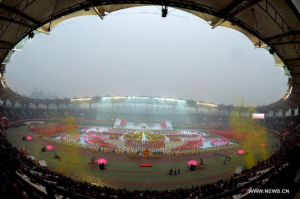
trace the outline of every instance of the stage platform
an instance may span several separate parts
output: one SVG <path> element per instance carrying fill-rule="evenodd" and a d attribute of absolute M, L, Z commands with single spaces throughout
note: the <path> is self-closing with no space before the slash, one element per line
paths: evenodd
<path fill-rule="evenodd" d="M 166 127 L 162 127 L 160 123 L 155 123 L 139 122 L 133 122 L 127 121 L 125 126 L 120 126 L 116 125 L 115 124 L 113 128 L 122 129 L 131 129 L 144 130 L 142 129 L 149 130 L 172 130 L 172 126 Z"/>
<path fill-rule="evenodd" d="M 152 164 L 150 163 L 140 163 L 140 165 L 139 163 L 140 167 L 152 167 Z"/>

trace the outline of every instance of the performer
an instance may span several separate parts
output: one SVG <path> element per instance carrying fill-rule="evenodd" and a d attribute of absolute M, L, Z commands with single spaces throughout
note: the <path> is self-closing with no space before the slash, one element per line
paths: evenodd
<path fill-rule="evenodd" d="M 56 154 L 55 155 L 55 159 L 59 159 L 60 161 L 60 157 Z"/>

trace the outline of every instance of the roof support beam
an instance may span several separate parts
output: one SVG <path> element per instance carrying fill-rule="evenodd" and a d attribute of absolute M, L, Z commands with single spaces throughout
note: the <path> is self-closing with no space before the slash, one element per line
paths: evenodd
<path fill-rule="evenodd" d="M 30 28 L 31 28 L 33 27 L 29 25 L 20 21 L 12 19 L 13 18 L 8 18 L 1 16 L 0 15 L 0 20 L 5 21 L 6 21 L 20 25 Z"/>
<path fill-rule="evenodd" d="M 299 20 L 300 22 L 300 14 L 295 6 L 291 0 L 285 0 L 285 1 L 294 13 L 297 17 Z"/>
<path fill-rule="evenodd" d="M 275 43 L 273 44 L 272 42 L 273 47 L 275 45 L 288 45 L 296 43 L 300 43 L 300 41 L 295 41 L 293 42 L 284 42 Z"/>
<path fill-rule="evenodd" d="M 19 102 L 17 101 L 22 98 L 21 94 L 20 96 L 19 94 L 17 98 L 16 96 L 18 95 L 15 96 L 16 98 L 14 100 L 15 102 Z"/>
<path fill-rule="evenodd" d="M 96 7 L 93 7 L 93 9 L 102 20 L 103 20 L 103 16 L 105 16 L 104 12 L 103 11 L 99 12 L 101 11 L 97 8 L 100 8 L 100 6 Z M 101 7 L 103 10 L 102 6 Z"/>
<path fill-rule="evenodd" d="M 300 35 L 300 31 L 292 31 L 290 32 L 284 33 L 282 34 L 267 38 L 267 40 L 271 41 L 270 40 L 280 39 L 280 38 L 294 35 L 298 35 L 296 34 Z"/>
<path fill-rule="evenodd" d="M 292 94 L 296 94 L 300 95 L 300 93 L 298 92 L 292 92 Z"/>
<path fill-rule="evenodd" d="M 27 15 L 22 12 L 21 13 L 18 9 L 17 11 L 16 9 L 11 7 L 4 4 L 0 4 L 0 8 L 5 10 L 9 10 L 8 11 L 18 15 L 30 21 L 35 24 L 38 24 L 39 22 L 40 21 L 36 20 L 33 18 Z"/>
<path fill-rule="evenodd" d="M 294 102 L 299 104 L 299 102 L 300 102 L 298 98 L 295 98 L 295 96 L 291 96 L 286 100 L 290 100 L 294 101 Z"/>
<path fill-rule="evenodd" d="M 277 113 L 280 111 L 284 110 L 284 108 L 282 102 L 280 104 L 276 104 L 276 107 L 273 107 L 273 109 L 277 109 L 276 112 Z"/>
<path fill-rule="evenodd" d="M 244 0 L 234 0 L 233 2 L 229 4 L 226 8 L 224 8 L 221 12 L 226 14 L 227 12 L 227 14 L 231 12 L 232 10 L 241 4 Z M 224 19 L 217 17 L 215 17 L 212 21 L 211 26 L 213 26 L 213 27 L 221 21 Z"/>
<path fill-rule="evenodd" d="M 212 27 L 212 29 L 217 27 L 218 26 L 222 24 L 226 21 L 232 17 L 233 17 L 239 13 L 247 9 L 255 4 L 256 4 L 262 1 L 263 0 L 251 0 L 246 3 L 243 4 L 244 0 L 240 1 L 236 1 L 236 0 L 233 2 L 224 9 L 221 13 L 225 14 L 224 15 L 224 18 L 215 18 L 211 25 Z"/>
<path fill-rule="evenodd" d="M 298 86 L 294 88 L 299 89 L 300 83 L 298 83 L 294 82 L 293 85 L 294 86 Z M 293 93 L 293 92 L 292 91 L 292 93 Z"/>
<path fill-rule="evenodd" d="M 21 0 L 18 5 L 13 8 L 10 7 L 5 5 L 3 6 L 10 10 L 3 10 L 5 11 L 0 14 L 2 15 L 7 11 L 8 13 L 7 15 L 14 20 L 15 20 L 21 16 L 25 16 L 26 15 L 22 12 L 32 4 L 37 0 Z M 5 22 L 1 25 L 0 32 L 0 38 L 2 37 L 5 32 L 9 27 L 12 22 L 10 21 L 3 21 Z M 0 5 L 4 5 L 2 4 L 0 4 Z M 28 17 L 27 14 L 26 16 Z M 11 12 L 9 11 L 11 10 Z M 15 14 L 12 14 L 13 13 Z"/>
<path fill-rule="evenodd" d="M 6 100 L 8 99 L 10 102 L 13 95 L 14 97 L 15 93 L 10 93 L 12 94 L 9 94 L 3 97 L 3 99 L 7 99 Z"/>
<path fill-rule="evenodd" d="M 8 45 L 12 45 L 12 43 L 6 41 L 0 40 L 0 43 Z"/>
<path fill-rule="evenodd" d="M 284 59 L 284 61 L 296 61 L 300 60 L 300 58 L 296 58 L 292 59 Z"/>
<path fill-rule="evenodd" d="M 275 8 L 272 4 L 270 4 L 268 0 L 265 0 L 266 4 L 264 6 L 259 4 L 257 4 L 261 9 L 265 11 L 265 13 L 269 15 L 269 16 L 280 28 L 284 34 L 286 34 L 290 32 L 292 32 L 292 30 L 289 26 L 289 25 Z M 298 56 L 299 59 L 300 57 L 300 52 L 299 54 L 300 49 L 299 45 L 295 43 L 292 44 L 295 51 Z M 286 35 L 286 39 L 291 42 L 297 41 L 297 36 L 291 36 L 293 37 L 287 36 Z"/>
<path fill-rule="evenodd" d="M 297 106 L 298 102 L 294 101 L 296 100 L 290 99 L 285 102 L 290 105 L 292 107 L 293 107 Z M 291 107 L 291 109 L 292 109 L 292 108 Z"/>

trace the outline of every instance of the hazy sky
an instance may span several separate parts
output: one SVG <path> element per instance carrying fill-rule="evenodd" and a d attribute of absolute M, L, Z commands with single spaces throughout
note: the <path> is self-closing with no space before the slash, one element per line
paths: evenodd
<path fill-rule="evenodd" d="M 50 35 L 39 34 L 27 42 L 22 52 L 16 53 L 6 67 L 6 79 L 9 86 L 14 90 L 21 94 L 29 95 L 34 88 L 43 89 L 46 94 L 50 91 L 56 92 L 59 98 L 72 97 L 115 95 L 136 95 L 158 96 L 191 99 L 198 101 L 233 104 L 236 96 L 243 96 L 247 102 L 261 105 L 266 104 L 279 100 L 287 90 L 287 79 L 283 74 L 283 70 L 275 64 L 273 57 L 263 49 L 255 49 L 251 41 L 239 32 L 221 27 L 212 30 L 208 24 L 196 16 L 177 10 L 172 11 L 166 18 L 162 18 L 158 7 L 144 7 L 123 10 L 109 14 L 102 20 L 96 16 L 78 17 L 65 21 L 52 30 Z"/>

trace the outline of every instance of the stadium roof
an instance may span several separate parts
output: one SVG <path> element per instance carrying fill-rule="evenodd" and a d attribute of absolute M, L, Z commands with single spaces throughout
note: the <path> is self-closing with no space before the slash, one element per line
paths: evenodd
<path fill-rule="evenodd" d="M 15 93 L 8 87 L 5 81 L 4 74 L 6 65 L 15 51 L 21 50 L 26 41 L 38 33 L 50 34 L 51 31 L 56 25 L 65 20 L 73 17 L 87 15 L 98 15 L 100 19 L 104 19 L 106 14 L 119 10 L 132 7 L 151 5 L 160 5 L 177 8 L 195 15 L 205 20 L 214 28 L 220 26 L 231 28 L 241 32 L 248 37 L 257 48 L 264 48 L 270 51 L 274 56 L 276 64 L 284 68 L 286 75 L 290 77 L 288 82 L 289 87 L 285 96 L 275 103 L 265 106 L 265 110 L 285 110 L 298 107 L 300 100 L 300 7 L 299 1 L 293 0 L 184 0 L 180 1 L 174 0 L 139 0 L 135 1 L 129 0 L 110 0 L 108 1 L 100 0 L 5 0 L 0 1 L 0 60 L 2 64 L 0 69 L 1 73 L 0 96 L 2 100 L 8 99 L 13 102 L 17 101 L 21 103 L 38 103 L 38 100 L 29 98 Z M 46 104 L 46 101 L 39 101 Z"/>

